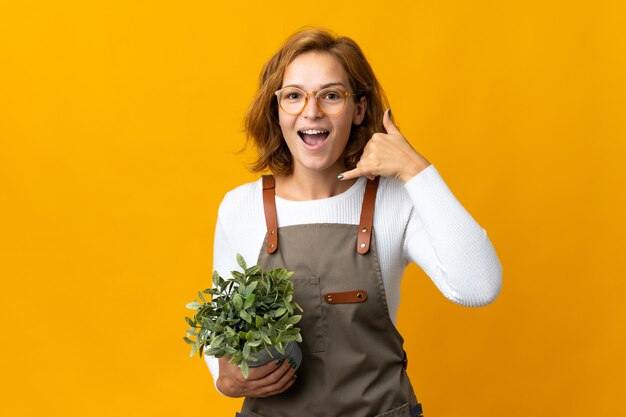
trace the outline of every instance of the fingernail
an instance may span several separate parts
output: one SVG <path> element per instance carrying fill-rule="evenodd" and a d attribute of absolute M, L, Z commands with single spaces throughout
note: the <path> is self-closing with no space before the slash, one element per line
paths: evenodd
<path fill-rule="evenodd" d="M 277 359 L 275 362 L 276 366 L 280 366 L 282 364 L 283 360 L 284 359 Z"/>
<path fill-rule="evenodd" d="M 344 178 L 343 174 L 340 174 L 336 177 L 340 180 Z"/>
<path fill-rule="evenodd" d="M 291 358 L 289 358 L 289 362 L 292 367 L 292 368 L 296 369 L 296 364 L 295 360 L 294 360 Z"/>

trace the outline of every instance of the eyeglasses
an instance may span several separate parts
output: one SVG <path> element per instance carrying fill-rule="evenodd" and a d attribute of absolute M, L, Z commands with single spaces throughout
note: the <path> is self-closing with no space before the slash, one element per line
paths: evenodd
<path fill-rule="evenodd" d="M 295 87 L 289 86 L 275 92 L 280 106 L 286 113 L 293 115 L 298 115 L 303 111 L 307 104 L 310 96 L 313 96 L 320 111 L 327 115 L 334 115 L 340 113 L 344 108 L 347 97 L 356 95 L 354 93 L 348 92 L 335 87 L 331 87 L 320 90 L 316 92 L 312 91 L 306 92 L 299 88 Z"/>

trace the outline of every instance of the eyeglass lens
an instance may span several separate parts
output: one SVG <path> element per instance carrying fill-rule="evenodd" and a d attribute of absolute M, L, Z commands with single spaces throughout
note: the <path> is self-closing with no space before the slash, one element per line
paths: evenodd
<path fill-rule="evenodd" d="M 322 111 L 327 114 L 335 114 L 340 112 L 345 104 L 346 96 L 343 91 L 331 88 L 318 91 L 313 98 L 316 99 L 319 106 Z M 307 93 L 300 89 L 293 87 L 288 87 L 281 91 L 280 96 L 280 106 L 287 112 L 293 114 L 299 114 L 303 109 L 307 101 Z"/>

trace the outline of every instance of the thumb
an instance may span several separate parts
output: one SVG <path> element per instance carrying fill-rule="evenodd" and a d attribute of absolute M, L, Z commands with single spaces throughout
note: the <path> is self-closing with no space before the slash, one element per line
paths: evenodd
<path fill-rule="evenodd" d="M 391 110 L 390 108 L 384 113 L 383 118 L 383 124 L 387 133 L 390 134 L 400 134 L 399 130 L 393 121 Z"/>

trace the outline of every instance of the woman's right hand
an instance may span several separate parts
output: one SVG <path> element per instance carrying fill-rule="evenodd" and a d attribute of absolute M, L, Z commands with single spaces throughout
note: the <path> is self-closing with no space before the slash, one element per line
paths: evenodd
<path fill-rule="evenodd" d="M 286 358 L 280 363 L 273 361 L 267 364 L 257 367 L 250 367 L 248 379 L 244 378 L 239 367 L 229 363 L 230 359 L 230 354 L 219 358 L 219 376 L 216 383 L 219 391 L 223 394 L 227 396 L 236 398 L 241 397 L 265 397 L 278 394 L 288 389 L 294 382 L 296 378 L 295 369 L 292 367 L 290 358 Z"/>

